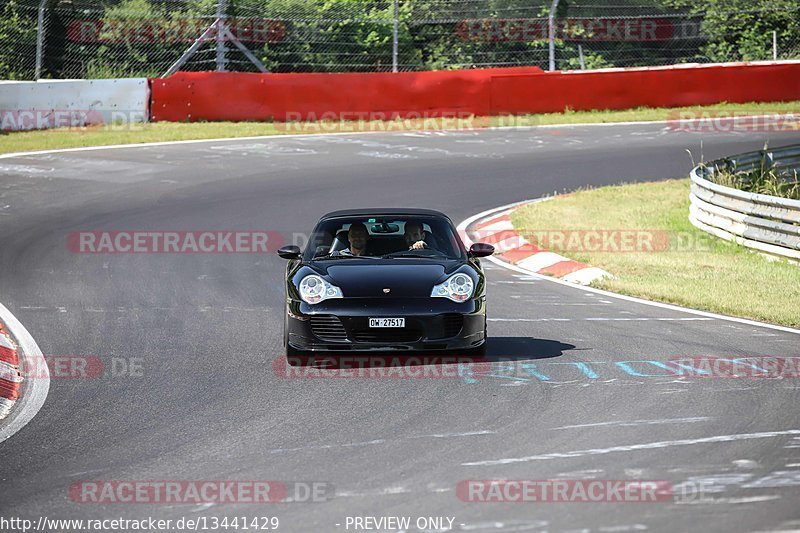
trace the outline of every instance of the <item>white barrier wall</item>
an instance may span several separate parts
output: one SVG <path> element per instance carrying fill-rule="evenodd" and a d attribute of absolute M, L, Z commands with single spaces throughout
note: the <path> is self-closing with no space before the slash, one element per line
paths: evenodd
<path fill-rule="evenodd" d="M 0 82 L 0 130 L 15 131 L 64 127 L 79 127 L 102 124 L 120 126 L 147 122 L 149 117 L 149 91 L 147 78 L 84 80 L 49 80 L 34 82 Z"/>

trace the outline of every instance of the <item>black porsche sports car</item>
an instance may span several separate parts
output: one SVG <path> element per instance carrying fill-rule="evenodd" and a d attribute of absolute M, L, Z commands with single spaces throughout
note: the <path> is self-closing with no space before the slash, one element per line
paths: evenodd
<path fill-rule="evenodd" d="M 289 261 L 286 272 L 286 309 L 284 339 L 287 356 L 300 356 L 320 352 L 409 350 L 418 351 L 444 351 L 480 355 L 485 351 L 486 333 L 486 280 L 479 258 L 494 254 L 494 248 L 488 244 L 476 243 L 466 250 L 452 222 L 446 215 L 432 210 L 395 208 L 336 211 L 323 216 L 314 230 L 304 251 L 297 246 L 285 246 L 277 253 Z"/>

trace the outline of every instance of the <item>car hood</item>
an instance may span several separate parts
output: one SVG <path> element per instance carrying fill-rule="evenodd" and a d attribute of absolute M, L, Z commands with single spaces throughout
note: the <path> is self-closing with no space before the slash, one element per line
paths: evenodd
<path fill-rule="evenodd" d="M 393 261 L 392 264 L 378 263 L 367 263 L 363 260 L 344 263 L 335 263 L 327 265 L 322 269 L 332 283 L 341 288 L 345 297 L 386 298 L 425 298 L 430 297 L 433 286 L 444 280 L 445 274 L 457 267 L 457 262 L 436 262 L 432 261 L 401 263 Z M 389 289 L 388 294 L 384 289 Z"/>

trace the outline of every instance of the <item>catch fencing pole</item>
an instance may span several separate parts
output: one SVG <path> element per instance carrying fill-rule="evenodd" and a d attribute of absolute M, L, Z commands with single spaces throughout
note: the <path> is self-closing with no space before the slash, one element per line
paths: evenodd
<path fill-rule="evenodd" d="M 393 9 L 393 72 L 398 73 L 399 59 L 398 57 L 399 53 L 399 0 L 394 0 Z"/>
<path fill-rule="evenodd" d="M 35 60 L 35 79 L 38 81 L 41 77 L 42 71 L 46 29 L 45 28 L 45 11 L 48 0 L 41 0 L 38 10 L 37 23 L 36 57 Z"/>
<path fill-rule="evenodd" d="M 556 11 L 560 0 L 553 0 L 548 18 L 548 30 L 549 52 L 549 71 L 555 71 L 555 19 Z"/>
<path fill-rule="evenodd" d="M 217 26 L 216 39 L 216 72 L 225 72 L 227 63 L 226 58 L 226 43 L 225 43 L 227 24 L 226 18 L 227 8 L 227 0 L 219 0 L 217 5 L 216 22 Z"/>

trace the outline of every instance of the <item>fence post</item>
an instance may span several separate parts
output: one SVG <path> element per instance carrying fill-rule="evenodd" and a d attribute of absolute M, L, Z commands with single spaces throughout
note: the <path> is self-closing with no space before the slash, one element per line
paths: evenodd
<path fill-rule="evenodd" d="M 555 14 L 560 0 L 553 0 L 548 18 L 548 30 L 549 52 L 549 71 L 555 71 Z"/>
<path fill-rule="evenodd" d="M 777 31 L 772 31 L 773 37 L 773 60 L 777 60 Z"/>
<path fill-rule="evenodd" d="M 399 38 L 399 0 L 394 0 L 393 5 L 393 41 L 392 70 L 394 73 L 398 72 Z"/>
<path fill-rule="evenodd" d="M 39 80 L 42 74 L 45 39 L 46 30 L 45 25 L 46 4 L 48 0 L 41 0 L 38 8 L 37 27 L 36 55 L 35 62 L 35 80 Z"/>
<path fill-rule="evenodd" d="M 226 56 L 226 45 L 225 40 L 227 36 L 226 28 L 227 28 L 226 16 L 227 10 L 227 0 L 218 0 L 216 18 L 217 18 L 216 47 L 216 68 L 217 72 L 225 72 L 227 63 Z"/>

